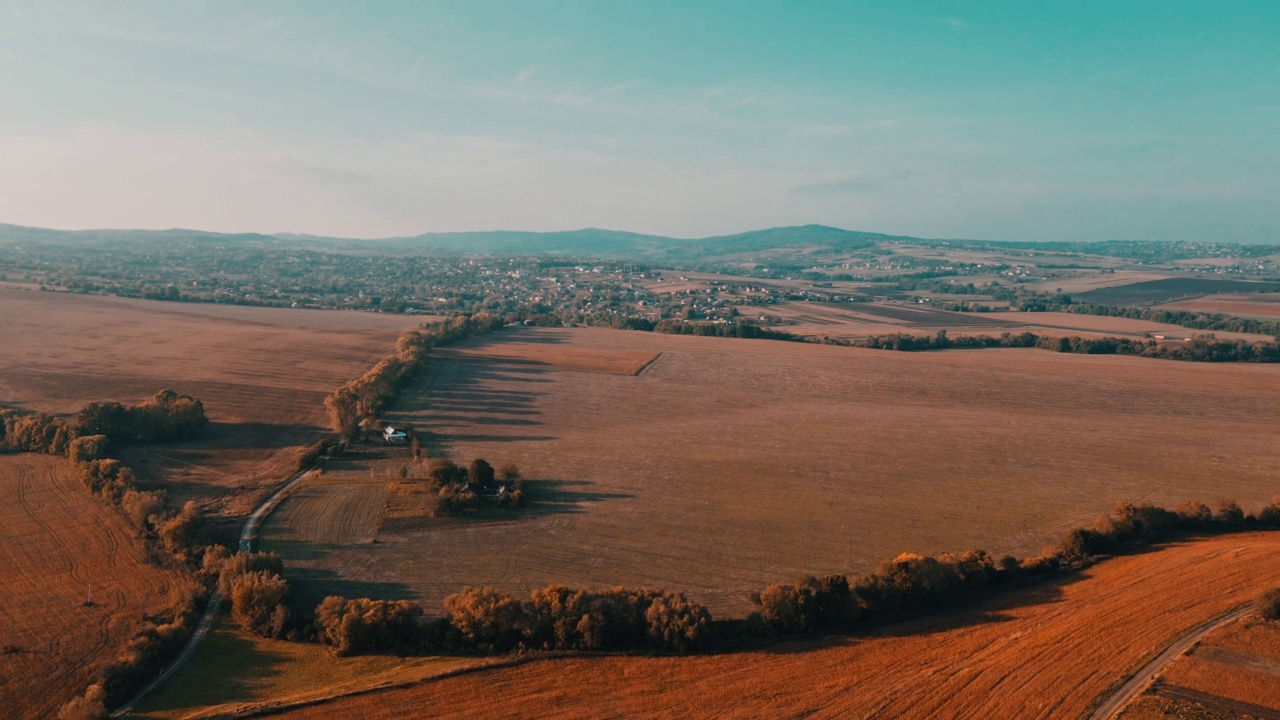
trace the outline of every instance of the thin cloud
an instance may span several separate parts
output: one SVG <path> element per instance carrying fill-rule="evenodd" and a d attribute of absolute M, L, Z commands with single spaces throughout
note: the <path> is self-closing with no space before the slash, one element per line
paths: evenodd
<path fill-rule="evenodd" d="M 837 195 L 861 195 L 881 192 L 886 188 L 879 182 L 863 178 L 854 177 L 842 179 L 795 185 L 789 190 L 794 194 L 814 196 Z"/>

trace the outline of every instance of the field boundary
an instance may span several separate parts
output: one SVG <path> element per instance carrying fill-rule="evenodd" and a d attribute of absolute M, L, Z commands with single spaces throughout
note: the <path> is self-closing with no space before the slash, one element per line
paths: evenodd
<path fill-rule="evenodd" d="M 632 374 L 635 377 L 639 377 L 644 373 L 657 361 L 666 353 L 663 352 L 659 352 L 647 361 Z"/>

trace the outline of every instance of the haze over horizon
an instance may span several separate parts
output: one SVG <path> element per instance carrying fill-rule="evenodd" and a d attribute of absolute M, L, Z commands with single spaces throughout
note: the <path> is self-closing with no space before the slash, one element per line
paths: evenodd
<path fill-rule="evenodd" d="M 363 237 L 410 236 L 429 232 L 601 228 L 692 238 L 810 223 L 890 234 L 1006 240 L 1280 240 L 1280 157 L 1279 5 L 1264 2 L 1058 3 L 1038 7 L 947 2 L 893 3 L 516 3 L 166 3 L 126 0 L 110 3 L 5 5 L 0 16 L 0 223 L 59 228 L 167 228 Z"/>

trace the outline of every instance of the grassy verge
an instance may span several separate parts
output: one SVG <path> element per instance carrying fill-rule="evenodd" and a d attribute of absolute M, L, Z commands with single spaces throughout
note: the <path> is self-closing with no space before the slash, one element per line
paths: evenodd
<path fill-rule="evenodd" d="M 137 708 L 134 717 L 170 720 L 228 715 L 267 703 L 276 704 L 313 700 L 373 687 L 410 682 L 485 661 L 473 658 L 363 656 L 339 658 L 326 648 L 317 645 L 264 639 L 239 631 L 227 619 L 206 639 L 192 660 L 165 685 Z"/>

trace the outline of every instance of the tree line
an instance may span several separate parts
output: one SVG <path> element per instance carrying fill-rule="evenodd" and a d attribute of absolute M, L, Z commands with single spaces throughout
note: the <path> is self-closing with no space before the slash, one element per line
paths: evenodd
<path fill-rule="evenodd" d="M 354 438 L 362 420 L 373 419 L 425 364 L 429 352 L 432 347 L 483 334 L 502 327 L 503 319 L 483 312 L 473 315 L 459 315 L 421 330 L 410 330 L 401 334 L 394 352 L 383 358 L 373 367 L 361 376 L 341 386 L 325 399 L 325 405 L 333 430 L 345 439 Z"/>
<path fill-rule="evenodd" d="M 86 490 L 115 505 L 141 536 L 149 560 L 188 568 L 203 558 L 207 536 L 197 505 L 193 502 L 171 509 L 164 489 L 145 490 L 138 487 L 132 469 L 110 454 L 112 449 L 133 444 L 193 439 L 209 424 L 201 400 L 164 389 L 147 402 L 129 407 L 117 402 L 93 402 L 69 419 L 40 413 L 23 414 L 13 410 L 0 410 L 0 449 L 65 456 Z M 147 619 L 145 625 L 122 648 L 116 657 L 99 670 L 97 680 L 82 696 L 74 699 L 65 706 L 59 717 L 105 717 L 105 707 L 121 702 L 150 678 L 186 640 L 208 592 L 200 583 L 186 579 L 174 585 L 165 611 Z"/>
<path fill-rule="evenodd" d="M 952 337 L 941 329 L 934 336 L 923 336 L 900 333 L 880 335 L 851 339 L 823 339 L 830 344 L 911 352 L 950 349 L 1006 348 L 1024 348 L 1033 347 L 1061 353 L 1119 355 L 1198 362 L 1240 362 L 1269 363 L 1280 362 L 1280 344 L 1260 341 L 1226 340 L 1209 337 L 1195 337 L 1183 343 L 1159 343 L 1153 339 L 1116 337 L 1089 338 L 1041 335 L 1029 332 L 1016 333 L 1006 332 L 998 336 L 985 335 Z"/>
<path fill-rule="evenodd" d="M 552 585 L 520 598 L 491 587 L 467 587 L 445 598 L 441 613 L 433 618 L 419 602 L 328 596 L 306 616 L 291 608 L 289 586 L 280 557 L 267 553 L 243 553 L 216 560 L 222 588 L 232 602 L 232 617 L 245 629 L 259 635 L 320 643 L 340 655 L 464 653 L 494 654 L 515 651 L 633 651 L 687 653 L 735 646 L 775 636 L 865 628 L 966 605 L 1009 590 L 1080 570 L 1105 557 L 1192 535 L 1280 529 L 1279 499 L 1251 515 L 1232 502 L 1222 501 L 1215 510 L 1201 503 L 1186 503 L 1172 509 L 1119 502 L 1112 513 L 1101 515 L 1090 527 L 1070 531 L 1055 549 L 1040 556 L 995 558 L 983 550 L 928 556 L 905 552 L 862 576 L 808 576 L 769 585 L 755 595 L 756 610 L 742 618 L 715 621 L 706 609 L 679 591 L 623 588 L 583 589 Z"/>

